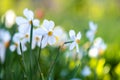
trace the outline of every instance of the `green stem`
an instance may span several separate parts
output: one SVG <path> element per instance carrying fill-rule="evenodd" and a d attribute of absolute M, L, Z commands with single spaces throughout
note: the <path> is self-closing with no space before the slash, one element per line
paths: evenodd
<path fill-rule="evenodd" d="M 78 72 L 80 67 L 80 62 L 78 66 L 79 67 L 76 67 L 74 71 L 73 78 L 75 78 Z"/>
<path fill-rule="evenodd" d="M 49 79 L 52 74 L 52 72 L 57 61 L 60 53 L 60 47 L 58 47 L 58 51 L 59 50 L 53 63 L 50 67 L 49 70 L 47 78 L 49 80 Z"/>
<path fill-rule="evenodd" d="M 30 37 L 30 80 L 32 80 L 32 41 L 33 29 L 33 22 L 31 20 L 31 24 Z"/>
<path fill-rule="evenodd" d="M 39 54 L 38 57 L 38 62 L 37 60 L 38 64 L 38 69 L 40 73 L 41 79 L 44 80 L 44 78 L 43 74 L 41 70 L 40 64 L 40 60 L 41 48 L 42 44 L 43 36 L 42 36 L 40 44 L 40 47 L 38 53 Z"/>
<path fill-rule="evenodd" d="M 21 54 L 20 58 L 21 66 L 23 70 L 24 74 L 24 79 L 26 79 L 27 78 L 25 65 L 24 59 L 24 55 L 22 50 L 22 46 L 20 42 L 20 48 Z"/>
<path fill-rule="evenodd" d="M 40 73 L 40 75 L 42 79 L 43 80 L 44 80 L 44 78 L 43 74 L 41 70 L 40 63 L 40 57 L 41 51 L 42 47 L 41 49 L 42 44 L 43 36 L 42 36 L 40 44 L 40 47 L 38 53 L 39 54 L 38 57 L 38 62 L 37 60 L 38 64 L 38 68 Z"/>
<path fill-rule="evenodd" d="M 65 41 L 63 45 L 66 44 L 74 42 L 72 41 L 67 41 L 66 43 Z"/>

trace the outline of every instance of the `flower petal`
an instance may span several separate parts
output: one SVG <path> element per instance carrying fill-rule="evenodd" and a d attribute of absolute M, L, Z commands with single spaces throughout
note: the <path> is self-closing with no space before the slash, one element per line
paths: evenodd
<path fill-rule="evenodd" d="M 39 27 L 40 21 L 38 19 L 34 19 L 33 21 L 33 25 L 37 27 Z"/>
<path fill-rule="evenodd" d="M 15 33 L 13 37 L 13 42 L 19 42 L 20 40 L 23 36 L 23 34 L 19 33 Z"/>
<path fill-rule="evenodd" d="M 43 26 L 48 30 L 53 29 L 55 24 L 54 23 L 53 21 L 49 21 L 45 19 L 43 22 Z"/>
<path fill-rule="evenodd" d="M 33 12 L 30 10 L 29 11 L 26 7 L 26 9 L 24 9 L 23 13 L 28 20 L 33 20 L 34 16 Z"/>
<path fill-rule="evenodd" d="M 74 30 L 70 30 L 69 33 L 70 38 L 73 40 L 75 40 L 75 31 Z"/>
<path fill-rule="evenodd" d="M 56 41 L 55 37 L 54 36 L 50 36 L 48 39 L 48 43 L 51 45 L 55 43 Z"/>
<path fill-rule="evenodd" d="M 59 38 L 62 34 L 63 33 L 64 33 L 62 29 L 62 28 L 59 27 L 55 27 L 53 33 L 55 36 L 59 36 Z"/>
<path fill-rule="evenodd" d="M 89 23 L 90 30 L 95 31 L 97 30 L 97 25 L 95 24 L 91 21 Z"/>
<path fill-rule="evenodd" d="M 18 55 L 21 55 L 20 46 L 19 47 L 18 45 L 17 50 Z"/>
<path fill-rule="evenodd" d="M 0 43 L 0 60 L 3 64 L 5 60 L 5 52 L 6 48 L 5 48 L 4 44 Z"/>
<path fill-rule="evenodd" d="M 11 44 L 10 49 L 12 52 L 15 51 L 16 47 L 15 45 L 12 45 Z"/>
<path fill-rule="evenodd" d="M 76 43 L 74 42 L 72 42 L 69 48 L 71 50 L 75 47 Z"/>
<path fill-rule="evenodd" d="M 26 18 L 20 17 L 16 17 L 16 21 L 17 25 L 21 25 L 27 23 L 29 21 L 25 19 Z"/>
<path fill-rule="evenodd" d="M 38 35 L 43 35 L 47 33 L 47 31 L 43 30 L 45 29 L 39 28 L 37 30 L 36 28 L 35 34 Z"/>
<path fill-rule="evenodd" d="M 79 39 L 80 41 L 81 37 L 81 33 L 80 31 L 77 35 L 77 39 Z"/>
<path fill-rule="evenodd" d="M 79 47 L 77 43 L 76 46 L 76 52 L 79 53 Z"/>
<path fill-rule="evenodd" d="M 26 32 L 31 30 L 30 29 L 31 25 L 29 24 L 24 24 L 22 26 L 21 24 L 18 28 L 18 31 L 21 33 L 28 33 Z"/>
<path fill-rule="evenodd" d="M 47 35 L 43 37 L 41 48 L 42 46 L 42 48 L 46 47 L 46 46 L 48 42 L 48 36 Z"/>
<path fill-rule="evenodd" d="M 36 45 L 36 41 L 34 40 L 32 40 L 32 49 L 35 49 Z"/>

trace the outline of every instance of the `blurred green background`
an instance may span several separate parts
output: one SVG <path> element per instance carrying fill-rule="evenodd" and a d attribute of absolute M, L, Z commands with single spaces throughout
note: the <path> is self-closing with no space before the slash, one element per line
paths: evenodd
<path fill-rule="evenodd" d="M 76 32 L 81 31 L 83 34 L 84 36 L 85 31 L 89 28 L 88 26 L 88 22 L 90 21 L 94 21 L 98 26 L 98 30 L 96 36 L 98 36 L 102 37 L 107 45 L 107 49 L 104 54 L 103 56 L 105 60 L 105 65 L 109 65 L 110 69 L 109 73 L 106 77 L 105 80 L 109 80 L 109 79 L 113 80 L 120 79 L 120 0 L 0 0 L 0 17 L 1 17 L 5 14 L 7 10 L 11 10 L 11 9 L 15 12 L 17 16 L 24 14 L 22 13 L 24 9 L 24 8 L 28 8 L 34 11 L 37 18 L 41 20 L 41 24 L 43 19 L 47 19 L 52 20 L 58 25 L 62 26 L 67 32 L 71 29 L 74 29 Z M 84 42 L 84 39 L 81 40 Z"/>

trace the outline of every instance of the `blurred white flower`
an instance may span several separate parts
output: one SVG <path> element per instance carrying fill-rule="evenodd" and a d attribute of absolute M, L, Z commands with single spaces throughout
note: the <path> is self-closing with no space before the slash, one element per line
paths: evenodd
<path fill-rule="evenodd" d="M 78 44 L 80 43 L 81 36 L 81 32 L 78 32 L 77 36 L 75 36 L 75 31 L 74 30 L 70 30 L 69 33 L 69 35 L 72 41 L 73 41 L 70 46 L 69 49 L 71 50 L 75 48 L 73 47 L 76 47 L 76 51 L 79 52 L 79 48 Z"/>
<path fill-rule="evenodd" d="M 24 35 L 20 33 L 15 33 L 13 37 L 13 41 L 14 45 L 13 43 L 10 47 L 10 49 L 12 52 L 16 50 L 17 48 L 17 52 L 20 56 L 21 54 L 20 48 L 20 44 L 21 42 L 22 50 L 23 52 L 27 50 L 27 47 L 25 46 L 26 42 L 26 39 L 25 41 L 23 37 Z"/>
<path fill-rule="evenodd" d="M 98 56 L 98 49 L 95 47 L 91 47 L 88 53 L 89 56 L 95 58 Z"/>
<path fill-rule="evenodd" d="M 9 42 L 11 37 L 9 32 L 3 29 L 0 29 L 0 60 L 3 64 L 5 60 L 5 55 L 6 49 L 9 45 Z"/>
<path fill-rule="evenodd" d="M 63 29 L 62 27 L 58 26 L 57 25 L 54 29 L 55 32 L 58 32 L 58 36 L 56 36 L 56 41 L 55 46 L 62 46 L 65 41 L 66 43 L 67 39 L 67 34 Z"/>
<path fill-rule="evenodd" d="M 0 62 L 3 63 L 4 63 L 5 59 L 5 53 L 6 49 L 4 44 L 0 42 Z"/>
<path fill-rule="evenodd" d="M 47 44 L 52 45 L 56 43 L 56 37 L 60 35 L 59 31 L 58 31 L 54 29 L 54 25 L 55 25 L 53 21 L 49 21 L 45 19 L 46 20 L 44 20 L 42 25 L 43 29 L 41 28 L 38 29 L 37 34 L 42 35 L 43 35 L 42 44 L 42 48 L 44 48 Z"/>
<path fill-rule="evenodd" d="M 40 47 L 41 39 L 42 39 L 42 35 L 38 35 L 37 32 L 38 31 L 40 30 L 34 29 L 33 30 L 33 35 L 32 44 L 32 48 L 33 50 L 36 46 Z"/>
<path fill-rule="evenodd" d="M 99 53 L 101 54 L 106 50 L 107 46 L 104 42 L 102 38 L 100 37 L 99 37 L 95 39 L 93 46 L 96 46 L 94 47 L 98 48 Z"/>
<path fill-rule="evenodd" d="M 87 66 L 85 66 L 82 71 L 81 74 L 85 77 L 90 75 L 91 73 L 91 71 L 89 67 Z"/>
<path fill-rule="evenodd" d="M 89 40 L 91 42 L 93 42 L 95 34 L 97 29 L 97 25 L 95 24 L 91 21 L 89 23 L 89 28 L 91 28 L 87 31 L 86 36 Z"/>
<path fill-rule="evenodd" d="M 34 15 L 32 11 L 27 9 L 28 8 L 24 9 L 23 13 L 24 15 L 27 19 L 26 19 L 22 17 L 17 17 L 16 19 L 16 23 L 17 23 L 19 27 L 18 28 L 19 32 L 23 33 L 27 33 L 25 32 L 30 31 L 32 22 L 34 27 L 35 26 L 38 27 L 39 25 L 39 20 L 38 19 L 34 19 Z"/>
<path fill-rule="evenodd" d="M 99 37 L 95 39 L 93 45 L 90 49 L 88 54 L 89 54 L 90 57 L 96 57 L 100 54 L 101 54 L 106 50 L 107 46 L 102 39 L 102 38 Z"/>
<path fill-rule="evenodd" d="M 16 15 L 14 11 L 12 10 L 8 10 L 5 14 L 5 24 L 7 28 L 11 28 L 15 22 Z"/>

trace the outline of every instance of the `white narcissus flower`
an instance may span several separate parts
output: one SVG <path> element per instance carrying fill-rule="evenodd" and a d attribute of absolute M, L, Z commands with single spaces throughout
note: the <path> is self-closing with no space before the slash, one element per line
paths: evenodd
<path fill-rule="evenodd" d="M 70 46 L 69 49 L 71 50 L 75 47 L 76 47 L 76 51 L 79 52 L 79 46 L 78 45 L 80 41 L 81 37 L 81 32 L 78 32 L 77 36 L 75 36 L 75 31 L 74 30 L 70 30 L 69 33 L 69 35 L 72 41 L 73 41 Z"/>
<path fill-rule="evenodd" d="M 89 51 L 88 54 L 90 57 L 95 58 L 97 57 L 99 53 L 98 48 L 97 48 L 93 46 L 92 46 Z"/>
<path fill-rule="evenodd" d="M 27 19 L 26 19 L 22 17 L 18 17 L 16 18 L 16 22 L 19 27 L 18 28 L 19 32 L 23 33 L 27 33 L 25 32 L 30 31 L 32 22 L 34 27 L 35 26 L 38 27 L 39 25 L 39 20 L 38 19 L 34 19 L 34 15 L 32 11 L 27 9 L 28 8 L 24 9 L 23 13 L 24 15 Z"/>
<path fill-rule="evenodd" d="M 107 47 L 103 40 L 101 40 L 103 39 L 99 37 L 97 38 L 96 38 L 94 42 L 92 47 L 90 49 L 88 53 L 88 54 L 90 57 L 94 57 L 94 58 L 98 56 L 98 55 L 103 53 Z"/>
<path fill-rule="evenodd" d="M 106 50 L 107 46 L 104 42 L 102 38 L 101 37 L 97 37 L 94 42 L 93 46 L 97 48 L 98 48 L 99 53 L 102 53 Z"/>
<path fill-rule="evenodd" d="M 16 50 L 17 48 L 17 52 L 20 56 L 21 54 L 20 48 L 20 44 L 21 42 L 22 50 L 23 52 L 27 50 L 27 47 L 25 46 L 26 42 L 27 41 L 23 39 L 23 34 L 19 33 L 15 33 L 17 34 L 14 34 L 13 39 L 14 45 L 13 43 L 10 47 L 10 49 L 12 52 Z"/>
<path fill-rule="evenodd" d="M 3 29 L 0 29 L 0 59 L 1 63 L 4 63 L 5 59 L 5 55 L 6 49 L 9 45 L 9 43 L 11 36 L 9 32 Z"/>
<path fill-rule="evenodd" d="M 43 29 L 41 28 L 38 29 L 37 34 L 42 35 L 43 35 L 42 44 L 42 48 L 46 47 L 47 44 L 52 45 L 56 43 L 56 37 L 59 36 L 60 33 L 54 30 L 54 25 L 55 25 L 53 21 L 49 21 L 45 19 L 43 22 L 43 26 L 42 24 Z"/>
<path fill-rule="evenodd" d="M 36 46 L 40 47 L 41 39 L 42 39 L 42 35 L 38 35 L 37 32 L 38 31 L 40 30 L 34 29 L 33 30 L 33 35 L 32 44 L 32 48 L 33 50 Z"/>
<path fill-rule="evenodd" d="M 57 25 L 54 29 L 54 31 L 58 33 L 58 35 L 56 37 L 56 41 L 55 46 L 62 46 L 64 43 L 65 42 L 67 41 L 67 35 L 65 31 L 64 31 L 62 27 L 58 26 Z"/>
<path fill-rule="evenodd" d="M 91 42 L 93 42 L 95 34 L 97 29 L 97 25 L 95 24 L 91 21 L 89 23 L 89 28 L 91 28 L 87 31 L 86 36 L 89 40 Z"/>

